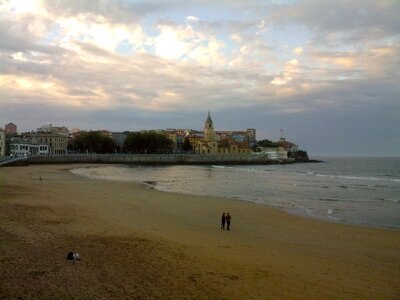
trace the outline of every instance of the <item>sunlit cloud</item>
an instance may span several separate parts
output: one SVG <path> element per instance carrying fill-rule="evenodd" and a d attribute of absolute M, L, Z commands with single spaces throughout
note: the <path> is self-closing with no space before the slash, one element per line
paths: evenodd
<path fill-rule="evenodd" d="M 3 3 L 1 3 L 1 10 L 4 11 L 12 12 L 20 14 L 21 13 L 33 13 L 37 14 L 39 13 L 43 13 L 43 9 L 42 2 L 41 0 L 33 0 L 29 1 L 19 0 L 10 0 L 8 1 L 3 1 Z"/>
<path fill-rule="evenodd" d="M 186 19 L 186 21 L 190 23 L 194 23 L 199 22 L 199 18 L 194 16 L 187 16 Z"/>
<path fill-rule="evenodd" d="M 16 52 L 18 53 L 13 53 L 12 56 L 13 59 L 17 61 L 27 61 L 26 57 L 25 56 L 22 52 Z"/>
<path fill-rule="evenodd" d="M 296 54 L 299 55 L 303 53 L 303 48 L 301 47 L 297 47 L 292 51 Z"/>
<path fill-rule="evenodd" d="M 179 58 L 188 52 L 189 48 L 188 44 L 181 40 L 177 31 L 167 26 L 160 26 L 159 28 L 161 32 L 159 36 L 155 37 L 154 40 L 155 54 L 161 57 L 171 59 L 175 59 Z"/>

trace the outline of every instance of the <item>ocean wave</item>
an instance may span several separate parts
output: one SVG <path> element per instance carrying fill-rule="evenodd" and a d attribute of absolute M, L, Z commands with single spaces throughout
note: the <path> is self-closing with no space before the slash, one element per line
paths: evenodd
<path fill-rule="evenodd" d="M 383 201 L 387 201 L 395 203 L 400 203 L 400 199 L 394 199 L 379 197 L 380 198 L 376 198 L 376 200 Z"/>
<path fill-rule="evenodd" d="M 357 180 L 376 181 L 383 181 L 396 182 L 400 182 L 400 179 L 396 178 L 389 178 L 391 179 L 385 178 L 373 177 L 355 176 L 351 176 L 335 175 L 317 174 L 313 175 L 317 177 L 333 178 L 344 179 Z"/>
<path fill-rule="evenodd" d="M 335 202 L 340 201 L 338 199 L 328 198 L 321 198 L 318 200 L 324 201 Z"/>
<path fill-rule="evenodd" d="M 340 219 L 336 217 L 335 217 L 331 215 L 335 213 L 338 212 L 333 209 L 328 209 L 327 214 L 326 216 L 331 219 L 336 221 L 340 221 Z"/>
<path fill-rule="evenodd" d="M 217 169 L 232 169 L 233 167 L 226 166 L 220 165 L 213 165 L 210 167 Z"/>

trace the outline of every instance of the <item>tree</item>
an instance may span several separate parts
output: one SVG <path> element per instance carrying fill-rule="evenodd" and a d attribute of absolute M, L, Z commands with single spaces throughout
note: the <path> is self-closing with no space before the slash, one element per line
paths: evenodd
<path fill-rule="evenodd" d="M 172 141 L 165 136 L 164 134 L 153 131 L 148 131 L 144 132 L 137 132 L 129 133 L 125 141 L 124 146 L 124 151 L 134 153 L 169 153 L 174 149 L 174 145 Z"/>
<path fill-rule="evenodd" d="M 73 150 L 83 152 L 89 151 L 87 152 L 104 153 L 114 153 L 115 149 L 114 141 L 109 137 L 104 135 L 99 132 L 93 131 L 88 132 L 83 132 L 75 138 L 73 145 Z"/>
<path fill-rule="evenodd" d="M 265 139 L 264 140 L 258 141 L 258 145 L 262 147 L 278 147 L 279 145 L 278 143 L 270 141 L 271 140 Z"/>
<path fill-rule="evenodd" d="M 193 148 L 188 137 L 187 136 L 184 140 L 183 144 L 182 145 L 182 151 L 187 152 L 193 152 Z"/>

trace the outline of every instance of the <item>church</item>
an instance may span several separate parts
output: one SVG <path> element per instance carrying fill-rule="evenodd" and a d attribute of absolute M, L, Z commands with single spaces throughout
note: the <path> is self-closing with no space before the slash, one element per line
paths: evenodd
<path fill-rule="evenodd" d="M 209 111 L 204 127 L 204 135 L 202 139 L 197 142 L 195 149 L 195 154 L 225 155 L 247 155 L 252 153 L 252 150 L 249 144 L 249 140 L 247 139 L 240 141 L 235 140 L 231 135 L 227 135 L 226 132 L 215 132 L 212 119 Z M 244 132 L 246 136 L 250 132 Z"/>

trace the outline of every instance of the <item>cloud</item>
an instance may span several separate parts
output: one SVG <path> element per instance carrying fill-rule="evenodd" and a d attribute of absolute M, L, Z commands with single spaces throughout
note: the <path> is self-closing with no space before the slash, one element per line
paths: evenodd
<path fill-rule="evenodd" d="M 343 40 L 354 43 L 374 39 L 383 39 L 389 37 L 397 36 L 400 31 L 400 22 L 398 16 L 398 11 L 400 11 L 400 2 L 396 0 L 379 1 L 367 0 L 321 1 L 317 0 L 304 0 L 291 5 L 281 5 L 273 8 L 274 12 L 266 18 L 272 25 L 285 24 L 303 25 L 310 29 L 312 32 L 316 33 L 319 40 Z"/>
<path fill-rule="evenodd" d="M 296 59 L 291 59 L 293 60 L 286 61 L 284 70 L 280 76 L 274 77 L 274 78 L 270 83 L 273 85 L 278 85 L 276 86 L 284 85 L 288 84 L 294 77 L 298 75 L 299 71 L 298 64 L 299 66 L 299 61 Z"/>
<path fill-rule="evenodd" d="M 294 53 L 298 55 L 302 54 L 303 50 L 303 48 L 301 47 L 296 47 L 293 51 Z"/>
<path fill-rule="evenodd" d="M 59 16 L 65 18 L 73 17 L 79 15 L 107 16 L 111 23 L 116 24 L 137 24 L 149 14 L 155 13 L 155 12 L 169 9 L 171 6 L 167 3 L 163 1 L 135 1 L 113 0 L 93 0 L 89 1 L 75 0 L 44 0 L 43 4 L 45 8 L 50 14 Z"/>
<path fill-rule="evenodd" d="M 138 1 L 57 1 L 33 1 L 24 7 L 23 2 L 3 1 L 0 5 L 0 59 L 0 119 L 10 121 L 21 120 L 21 112 L 26 115 L 30 108 L 36 118 L 35 129 L 45 119 L 58 124 L 52 118 L 91 127 L 89 121 L 98 124 L 107 124 L 123 129 L 124 123 L 112 120 L 120 117 L 132 126 L 144 126 L 152 123 L 146 118 L 155 118 L 153 128 L 166 124 L 185 127 L 193 123 L 194 115 L 203 122 L 203 115 L 208 109 L 221 116 L 221 124 L 233 124 L 239 129 L 243 126 L 283 127 L 279 124 L 291 119 L 292 130 L 296 130 L 304 116 L 311 116 L 322 129 L 320 117 L 330 115 L 340 116 L 349 111 L 361 111 L 363 115 L 359 120 L 364 122 L 379 105 L 379 112 L 400 116 L 398 112 L 400 53 L 398 38 L 398 21 L 392 17 L 398 5 L 392 1 L 380 2 L 341 2 L 300 1 L 289 4 L 251 1 L 214 1 L 202 0 L 190 2 Z M 392 115 L 390 123 L 394 129 L 396 118 Z M 107 122 L 96 121 L 96 116 Z M 137 119 L 130 121 L 129 114 Z"/>
<path fill-rule="evenodd" d="M 64 45 L 77 40 L 94 44 L 112 52 L 116 51 L 117 47 L 121 42 L 126 41 L 132 46 L 133 51 L 140 51 L 147 42 L 147 38 L 139 25 L 127 25 L 111 23 L 108 19 L 102 16 L 94 16 L 91 14 L 85 14 L 67 18 L 59 17 L 53 21 L 58 25 L 60 38 L 59 42 Z"/>
<path fill-rule="evenodd" d="M 194 23 L 199 22 L 199 18 L 194 16 L 187 16 L 186 19 L 186 21 L 190 23 Z"/>
<path fill-rule="evenodd" d="M 159 26 L 160 34 L 156 37 L 154 39 L 155 54 L 161 57 L 171 59 L 176 59 L 181 57 L 188 52 L 190 45 L 182 39 L 185 37 L 179 37 L 179 32 L 170 27 L 166 26 Z"/>

